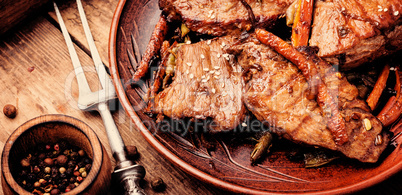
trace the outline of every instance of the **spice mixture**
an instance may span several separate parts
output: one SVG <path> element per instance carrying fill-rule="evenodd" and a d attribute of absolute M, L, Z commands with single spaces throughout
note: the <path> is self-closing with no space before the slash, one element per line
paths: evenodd
<path fill-rule="evenodd" d="M 87 177 L 92 165 L 92 161 L 88 156 L 85 151 L 75 146 L 71 145 L 66 141 L 63 140 L 57 143 L 51 143 L 39 144 L 33 151 L 23 157 L 20 162 L 20 169 L 18 169 L 14 175 L 18 184 L 31 193 L 41 195 L 54 195 L 64 193 L 70 191 L 82 183 L 83 180 Z"/>

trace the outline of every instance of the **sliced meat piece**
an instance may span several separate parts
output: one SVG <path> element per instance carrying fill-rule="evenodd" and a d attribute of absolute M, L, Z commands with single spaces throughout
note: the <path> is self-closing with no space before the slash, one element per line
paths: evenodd
<path fill-rule="evenodd" d="M 227 44 L 233 41 L 233 37 L 227 36 L 220 38 L 181 46 L 177 54 L 175 75 L 173 81 L 170 86 L 158 94 L 155 98 L 155 102 L 154 113 L 161 113 L 169 117 L 176 119 L 188 118 L 203 119 L 211 118 L 214 123 L 209 126 L 211 131 L 233 130 L 244 118 L 246 109 L 242 101 L 242 95 L 243 81 L 241 75 L 241 67 L 236 64 L 230 62 L 230 55 L 224 53 L 222 48 Z"/>
<path fill-rule="evenodd" d="M 329 67 L 324 67 L 319 70 L 323 77 L 330 93 L 338 93 L 338 106 L 342 115 L 346 123 L 346 129 L 348 136 L 348 142 L 342 145 L 336 144 L 324 118 L 321 109 L 315 100 L 309 100 L 307 97 L 308 83 L 295 65 L 289 62 L 270 48 L 260 43 L 253 36 L 239 43 L 231 46 L 229 51 L 236 55 L 238 63 L 249 73 L 244 89 L 243 100 L 247 107 L 259 120 L 268 122 L 272 127 L 273 132 L 290 140 L 300 143 L 304 143 L 309 145 L 318 146 L 341 152 L 348 157 L 357 159 L 363 162 L 376 162 L 382 152 L 386 147 L 389 140 L 389 136 L 382 131 L 382 126 L 380 121 L 367 111 L 368 107 L 363 101 L 356 99 L 357 95 L 357 89 L 348 83 L 345 78 L 339 79 L 338 75 Z M 384 142 L 378 145 L 374 144 L 377 136 L 381 136 Z"/>
<path fill-rule="evenodd" d="M 206 0 L 159 0 L 159 5 L 163 12 L 167 14 L 169 20 L 181 20 L 192 30 L 204 34 L 219 36 L 226 34 L 232 31 L 246 30 L 250 29 L 252 25 L 249 14 L 246 8 L 242 3 L 241 0 L 216 0 L 212 1 Z M 256 25 L 262 27 L 269 27 L 280 17 L 285 14 L 286 10 L 294 0 L 275 0 L 271 1 L 251 0 L 245 0 L 253 11 L 256 21 Z"/>
<path fill-rule="evenodd" d="M 323 57 L 332 64 L 338 64 L 344 69 L 350 69 L 356 67 L 381 56 L 392 54 L 394 52 L 402 49 L 402 29 L 401 25 L 402 3 L 400 0 L 390 0 L 392 1 L 378 0 L 371 1 L 365 0 L 331 0 L 327 1 L 316 1 L 313 20 L 313 24 L 310 41 L 310 46 L 317 46 L 319 49 L 318 56 Z"/>

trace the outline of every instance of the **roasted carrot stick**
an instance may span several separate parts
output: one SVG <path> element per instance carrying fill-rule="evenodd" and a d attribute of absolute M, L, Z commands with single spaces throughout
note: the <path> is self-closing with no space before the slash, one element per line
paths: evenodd
<path fill-rule="evenodd" d="M 150 86 L 149 95 L 148 106 L 146 110 L 147 112 L 151 112 L 154 106 L 154 99 L 156 95 L 162 84 L 163 78 L 165 74 L 166 63 L 169 55 L 169 48 L 170 46 L 169 41 L 164 41 L 160 50 L 162 60 L 161 58 L 161 61 L 159 63 L 157 71 L 156 71 L 152 85 Z"/>
<path fill-rule="evenodd" d="M 389 76 L 390 68 L 387 64 L 383 69 L 378 79 L 377 80 L 375 85 L 372 91 L 366 101 L 369 106 L 372 109 L 370 110 L 374 110 L 377 105 L 379 99 L 382 93 L 386 86 L 387 80 Z"/>
<path fill-rule="evenodd" d="M 317 102 L 324 112 L 324 116 L 328 122 L 328 127 L 334 137 L 336 144 L 341 145 L 348 141 L 348 136 L 346 132 L 345 121 L 341 115 L 334 98 L 330 94 L 327 87 L 322 80 L 322 79 L 317 70 L 316 64 L 311 60 L 308 59 L 302 54 L 293 47 L 278 37 L 271 33 L 265 30 L 261 29 L 256 29 L 257 39 L 275 50 L 283 56 L 293 63 L 299 68 L 306 79 L 310 84 L 317 84 L 318 88 Z"/>
<path fill-rule="evenodd" d="M 292 35 L 291 37 L 292 45 L 296 47 L 301 46 L 307 46 L 310 33 L 313 12 L 314 0 L 298 0 L 298 4 L 296 12 L 292 29 Z"/>
<path fill-rule="evenodd" d="M 395 89 L 398 92 L 397 95 L 390 98 L 387 103 L 384 107 L 382 111 L 377 115 L 377 118 L 382 122 L 384 126 L 388 126 L 390 125 L 397 120 L 402 113 L 402 101 L 401 90 L 402 86 L 401 83 L 402 75 L 401 77 L 402 73 L 397 67 L 396 72 L 396 77 L 397 79 Z"/>
<path fill-rule="evenodd" d="M 135 82 L 141 79 L 148 71 L 150 61 L 153 56 L 157 55 L 161 47 L 168 30 L 168 28 L 167 21 L 165 17 L 161 15 L 160 19 L 156 25 L 146 49 L 145 52 L 142 57 L 141 61 L 137 70 L 134 74 L 131 80 Z"/>

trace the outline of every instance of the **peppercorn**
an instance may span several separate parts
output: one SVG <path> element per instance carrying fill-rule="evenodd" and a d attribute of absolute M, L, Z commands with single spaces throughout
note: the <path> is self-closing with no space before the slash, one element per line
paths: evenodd
<path fill-rule="evenodd" d="M 86 171 L 85 168 L 80 168 L 79 171 L 79 173 L 82 173 Z"/>
<path fill-rule="evenodd" d="M 74 173 L 74 176 L 79 176 L 80 174 L 80 172 L 78 171 L 74 171 L 73 175 Z"/>
<path fill-rule="evenodd" d="M 65 155 L 59 155 L 57 158 L 57 162 L 58 164 L 63 166 L 64 165 L 67 163 L 68 159 Z"/>
<path fill-rule="evenodd" d="M 155 179 L 151 182 L 151 186 L 154 191 L 163 191 L 165 188 L 166 187 L 164 182 L 161 178 L 157 178 Z"/>
<path fill-rule="evenodd" d="M 15 118 L 17 114 L 17 110 L 15 106 L 10 104 L 8 104 L 3 107 L 3 111 L 4 115 L 8 117 L 9 118 Z"/>
<path fill-rule="evenodd" d="M 60 167 L 59 170 L 60 173 L 62 174 L 66 172 L 66 169 L 64 167 Z"/>
<path fill-rule="evenodd" d="M 42 185 L 46 185 L 47 181 L 44 179 L 39 179 L 39 183 Z"/>
<path fill-rule="evenodd" d="M 83 157 L 84 155 L 85 157 L 85 151 L 81 149 L 81 150 L 78 151 L 79 156 Z"/>
<path fill-rule="evenodd" d="M 44 173 L 50 173 L 51 172 L 51 168 L 49 167 L 45 167 L 44 171 L 46 172 Z"/>
<path fill-rule="evenodd" d="M 87 175 L 92 165 L 92 161 L 82 149 L 72 146 L 64 142 L 59 142 L 55 144 L 39 144 L 34 147 L 34 151 L 24 158 L 21 159 L 20 164 L 23 169 L 19 169 L 16 180 L 18 184 L 22 186 L 26 190 L 34 194 L 59 194 L 62 192 L 67 192 L 73 189 L 81 183 Z"/>
<path fill-rule="evenodd" d="M 44 163 L 48 166 L 52 166 L 54 162 L 53 161 L 51 158 L 46 158 L 45 160 L 44 158 Z"/>
<path fill-rule="evenodd" d="M 40 182 L 35 182 L 34 185 L 35 188 L 37 188 L 41 186 Z"/>
<path fill-rule="evenodd" d="M 138 155 L 138 151 L 136 146 L 126 146 L 127 155 L 130 157 L 134 157 Z"/>
<path fill-rule="evenodd" d="M 56 195 L 60 194 L 60 190 L 56 188 L 54 189 L 52 189 L 50 193 L 52 195 Z"/>
<path fill-rule="evenodd" d="M 42 154 L 39 154 L 38 158 L 42 160 L 45 159 L 46 155 L 44 153 L 40 153 Z"/>
<path fill-rule="evenodd" d="M 38 173 L 40 172 L 40 168 L 38 166 L 34 166 L 33 171 L 33 172 Z"/>
<path fill-rule="evenodd" d="M 30 165 L 30 160 L 26 158 L 25 158 L 21 160 L 21 166 L 24 167 L 29 167 Z"/>

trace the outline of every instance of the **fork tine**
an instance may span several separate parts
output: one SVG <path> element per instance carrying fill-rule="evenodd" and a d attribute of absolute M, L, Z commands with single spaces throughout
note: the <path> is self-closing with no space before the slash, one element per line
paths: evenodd
<path fill-rule="evenodd" d="M 105 69 L 105 65 L 103 63 L 101 59 L 90 30 L 86 16 L 82 5 L 81 0 L 77 0 L 77 8 L 78 6 L 79 13 L 86 37 L 88 44 L 90 48 L 91 56 L 93 60 L 95 67 L 97 71 L 98 77 L 102 86 L 105 89 L 107 87 L 113 86 L 109 77 Z"/>
<path fill-rule="evenodd" d="M 87 81 L 83 70 L 77 54 L 70 36 L 67 30 L 56 3 L 54 1 L 53 3 L 56 15 L 58 19 L 62 33 L 65 39 L 70 55 L 74 68 L 74 70 L 76 75 L 77 83 L 78 81 L 79 94 L 83 94 L 91 92 L 89 85 Z"/>

